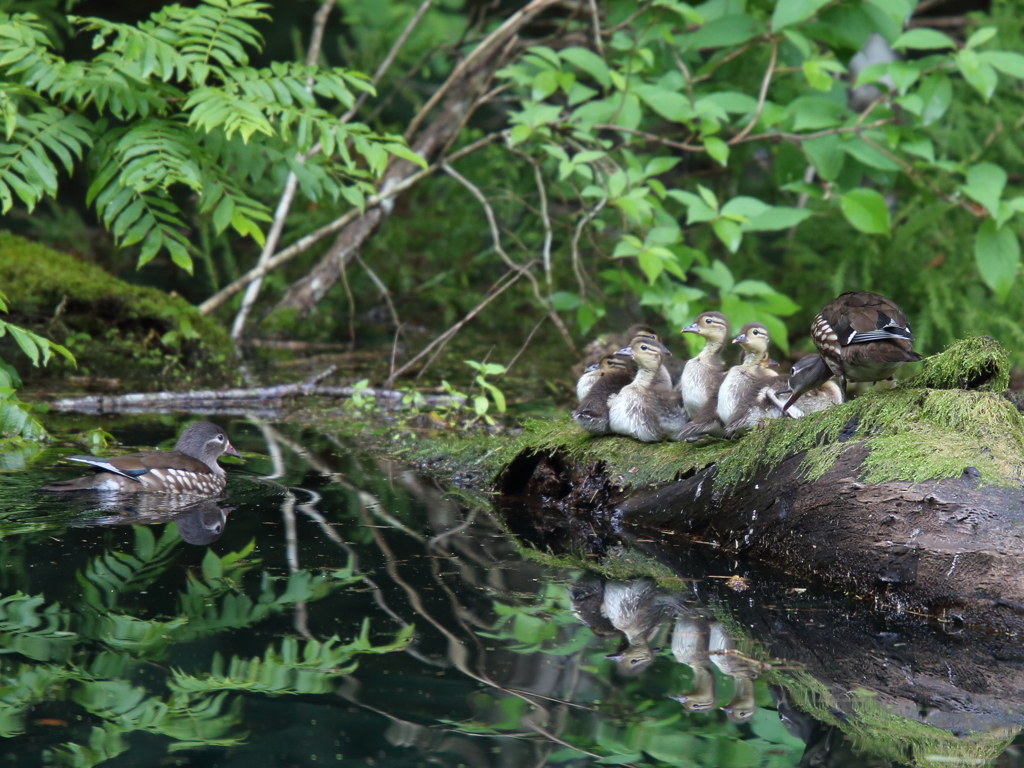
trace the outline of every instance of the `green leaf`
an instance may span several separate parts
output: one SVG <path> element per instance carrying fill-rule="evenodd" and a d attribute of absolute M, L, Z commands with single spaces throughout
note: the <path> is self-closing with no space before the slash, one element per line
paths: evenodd
<path fill-rule="evenodd" d="M 943 117 L 952 102 L 953 91 L 951 80 L 944 74 L 938 73 L 925 78 L 916 94 L 922 99 L 923 105 L 920 115 L 924 126 L 931 125 Z"/>
<path fill-rule="evenodd" d="M 735 253 L 738 249 L 742 241 L 742 232 L 739 225 L 735 222 L 725 218 L 721 218 L 712 222 L 712 228 L 717 237 L 730 252 Z"/>
<path fill-rule="evenodd" d="M 717 259 L 708 267 L 697 267 L 692 270 L 706 282 L 717 288 L 723 293 L 730 293 L 735 284 L 735 280 L 731 272 L 724 263 Z"/>
<path fill-rule="evenodd" d="M 787 26 L 801 22 L 813 16 L 819 9 L 828 4 L 831 0 L 778 0 L 772 18 L 772 28 L 775 32 Z"/>
<path fill-rule="evenodd" d="M 795 99 L 789 106 L 788 113 L 794 118 L 793 128 L 797 131 L 814 131 L 839 125 L 843 123 L 848 115 L 848 110 L 842 105 L 830 99 L 817 96 L 808 96 Z"/>
<path fill-rule="evenodd" d="M 654 253 L 650 250 L 643 250 L 637 257 L 638 263 L 648 280 L 652 285 L 664 270 L 664 266 L 662 258 Z"/>
<path fill-rule="evenodd" d="M 1017 237 L 1010 227 L 1004 226 L 997 229 L 994 221 L 986 219 L 981 225 L 977 234 L 975 244 L 975 257 L 982 280 L 993 290 L 1001 304 L 1005 301 L 1017 275 L 1020 259 L 1020 245 Z"/>
<path fill-rule="evenodd" d="M 966 48 L 975 48 L 992 39 L 997 33 L 997 28 L 992 26 L 980 28 L 970 35 L 966 43 Z"/>
<path fill-rule="evenodd" d="M 956 43 L 948 36 L 936 30 L 928 28 L 916 28 L 903 33 L 891 46 L 895 50 L 913 49 L 918 50 L 931 50 L 951 48 L 957 48 Z"/>
<path fill-rule="evenodd" d="M 967 175 L 967 183 L 961 187 L 962 191 L 970 197 L 985 207 L 991 216 L 996 217 L 999 212 L 999 201 L 1007 182 L 1007 172 L 999 166 L 991 163 L 981 163 L 969 167 Z"/>
<path fill-rule="evenodd" d="M 815 168 L 819 176 L 826 181 L 835 181 L 841 172 L 845 161 L 845 154 L 842 148 L 839 136 L 833 134 L 802 142 L 801 146 Z"/>
<path fill-rule="evenodd" d="M 1024 55 L 1017 53 L 1002 51 L 987 51 L 977 53 L 979 59 L 1004 74 L 1014 77 L 1024 79 Z"/>
<path fill-rule="evenodd" d="M 575 309 L 580 306 L 580 298 L 578 294 L 565 291 L 560 291 L 552 294 L 550 298 L 550 302 L 553 309 L 557 311 L 566 311 Z"/>
<path fill-rule="evenodd" d="M 964 78 L 983 98 L 987 102 L 993 94 L 998 83 L 998 76 L 994 68 L 979 57 L 977 52 L 967 49 L 963 49 L 956 55 L 955 60 L 958 68 Z"/>
<path fill-rule="evenodd" d="M 897 161 L 883 153 L 860 138 L 856 138 L 850 141 L 842 143 L 841 147 L 843 151 L 855 158 L 866 166 L 885 171 L 896 171 L 901 170 L 901 166 Z"/>
<path fill-rule="evenodd" d="M 754 217 L 750 217 L 746 223 L 740 226 L 743 232 L 771 231 L 778 231 L 785 230 L 797 225 L 811 216 L 812 212 L 804 208 L 798 208 L 783 206 L 776 206 Z"/>
<path fill-rule="evenodd" d="M 559 52 L 559 56 L 564 60 L 569 62 L 575 66 L 591 75 L 602 87 L 608 89 L 611 85 L 611 79 L 608 67 L 604 60 L 595 53 L 585 48 L 576 46 L 563 49 Z"/>
<path fill-rule="evenodd" d="M 696 113 L 688 98 L 682 94 L 651 85 L 636 85 L 633 90 L 647 105 L 659 115 L 667 120 L 675 122 L 685 122 L 694 118 Z"/>
<path fill-rule="evenodd" d="M 709 156 L 716 161 L 723 167 L 727 166 L 729 154 L 729 146 L 722 140 L 716 137 L 706 137 L 704 140 L 704 146 Z"/>
<path fill-rule="evenodd" d="M 747 41 L 764 31 L 763 23 L 745 14 L 724 16 L 711 21 L 695 32 L 681 37 L 681 50 L 698 50 L 738 45 Z"/>
<path fill-rule="evenodd" d="M 840 202 L 842 213 L 855 229 L 868 234 L 881 234 L 888 235 L 890 231 L 890 214 L 882 195 L 873 189 L 859 188 L 848 191 L 842 198 Z"/>

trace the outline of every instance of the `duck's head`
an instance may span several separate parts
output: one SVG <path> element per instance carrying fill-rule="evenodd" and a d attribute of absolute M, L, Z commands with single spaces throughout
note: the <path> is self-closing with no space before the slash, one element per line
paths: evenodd
<path fill-rule="evenodd" d="M 238 457 L 239 453 L 232 447 L 225 433 L 219 426 L 207 421 L 202 421 L 190 425 L 181 435 L 176 443 L 175 450 L 181 453 L 195 458 L 212 467 L 216 465 L 218 458 L 223 454 Z"/>
<path fill-rule="evenodd" d="M 707 339 L 724 343 L 729 334 L 729 321 L 723 313 L 715 311 L 708 311 L 697 316 L 693 323 L 681 330 L 682 333 L 695 333 Z"/>
<path fill-rule="evenodd" d="M 617 373 L 628 373 L 633 374 L 636 370 L 636 364 L 632 358 L 625 355 L 613 354 L 602 358 L 599 364 L 599 369 L 602 374 Z"/>
<path fill-rule="evenodd" d="M 739 344 L 748 352 L 759 352 L 763 353 L 767 352 L 770 341 L 770 337 L 767 329 L 763 324 L 755 322 L 745 324 L 741 329 L 741 333 L 732 340 L 732 343 Z"/>
<path fill-rule="evenodd" d="M 632 352 L 632 357 L 639 369 L 650 370 L 657 370 L 662 363 L 663 355 L 660 344 L 656 344 L 642 337 L 637 337 L 632 340 L 629 348 Z"/>
<path fill-rule="evenodd" d="M 671 351 L 665 346 L 657 332 L 648 325 L 637 324 L 630 327 L 624 336 L 634 340 L 639 338 L 648 342 L 658 347 L 663 355 L 672 356 Z"/>

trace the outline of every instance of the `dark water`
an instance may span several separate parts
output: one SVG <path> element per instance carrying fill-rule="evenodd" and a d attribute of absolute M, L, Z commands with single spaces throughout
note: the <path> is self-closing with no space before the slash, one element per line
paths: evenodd
<path fill-rule="evenodd" d="M 1024 659 L 1018 638 L 985 636 L 903 615 L 879 615 L 872 607 L 761 573 L 745 563 L 643 541 L 615 545 L 602 561 L 615 568 L 615 579 L 521 554 L 507 530 L 543 552 L 559 551 L 575 536 L 551 510 L 493 506 L 313 430 L 237 421 L 224 426 L 248 461 L 231 468 L 224 498 L 176 510 L 150 498 L 123 503 L 92 494 L 56 497 L 35 490 L 47 482 L 81 473 L 56 459 L 81 447 L 53 448 L 38 456 L 6 455 L 0 465 L 0 752 L 7 765 L 202 766 L 667 766 L 1020 765 L 1017 735 L 1024 723 Z M 104 424 L 126 445 L 172 444 L 181 425 L 169 419 Z"/>

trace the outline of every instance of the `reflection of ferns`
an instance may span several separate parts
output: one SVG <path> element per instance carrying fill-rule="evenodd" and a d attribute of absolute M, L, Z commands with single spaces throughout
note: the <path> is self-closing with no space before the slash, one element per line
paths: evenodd
<path fill-rule="evenodd" d="M 45 603 L 42 596 L 26 596 L 20 592 L 0 600 L 0 653 L 19 653 L 31 659 L 42 661 L 61 661 L 66 660 L 77 637 L 75 633 L 67 631 L 69 623 L 69 612 L 55 603 L 41 611 L 36 610 Z"/>
<path fill-rule="evenodd" d="M 137 592 L 145 589 L 161 576 L 176 555 L 175 549 L 180 540 L 175 526 L 167 525 L 159 541 L 155 540 L 151 528 L 144 526 L 134 526 L 136 541 L 133 555 L 116 552 L 107 552 L 93 559 L 77 577 L 82 587 L 82 592 L 87 608 L 101 614 L 115 607 L 120 593 Z"/>
<path fill-rule="evenodd" d="M 391 652 L 406 647 L 413 627 L 401 631 L 390 644 L 373 645 L 367 620 L 357 638 L 344 646 L 336 636 L 324 642 L 283 639 L 279 650 L 270 646 L 263 657 L 249 660 L 214 658 L 212 673 L 193 676 L 181 669 L 171 672 L 170 695 L 155 696 L 133 683 L 141 662 L 166 656 L 168 647 L 201 637 L 250 626 L 299 602 L 310 603 L 361 579 L 350 566 L 318 572 L 300 571 L 279 578 L 263 573 L 258 594 L 251 596 L 240 590 L 244 575 L 260 562 L 251 556 L 255 543 L 219 557 L 208 549 L 198 573 L 190 573 L 185 590 L 180 594 L 178 614 L 167 620 L 147 620 L 114 610 L 122 594 L 143 590 L 163 574 L 173 562 L 179 540 L 174 525 L 167 525 L 158 539 L 151 528 L 137 525 L 132 554 L 108 552 L 91 560 L 78 576 L 82 597 L 76 615 L 57 604 L 46 606 L 43 596 L 16 594 L 0 599 L 0 738 L 24 733 L 26 713 L 39 702 L 68 696 L 103 723 L 92 728 L 87 743 L 66 743 L 50 756 L 52 762 L 88 768 L 127 750 L 126 734 L 139 730 L 170 738 L 170 752 L 204 745 L 232 746 L 248 736 L 240 730 L 242 698 L 230 693 L 322 693 L 332 690 L 332 680 L 355 669 L 358 654 Z M 37 661 L 58 662 L 49 664 L 19 663 L 8 653 Z M 98 643 L 101 650 L 88 653 L 89 642 Z"/>
<path fill-rule="evenodd" d="M 409 626 L 399 632 L 392 643 L 374 647 L 369 640 L 369 621 L 364 620 L 359 637 L 349 645 L 340 645 L 337 635 L 322 643 L 312 639 L 306 642 L 300 655 L 300 643 L 294 638 L 286 638 L 282 641 L 280 655 L 269 647 L 263 659 L 255 657 L 249 660 L 232 657 L 225 672 L 225 663 L 221 654 L 216 654 L 210 675 L 192 676 L 175 669 L 169 686 L 177 694 L 186 698 L 226 690 L 267 693 L 324 693 L 332 690 L 332 679 L 352 673 L 357 666 L 352 657 L 362 653 L 383 653 L 403 649 L 411 639 L 413 627 Z"/>

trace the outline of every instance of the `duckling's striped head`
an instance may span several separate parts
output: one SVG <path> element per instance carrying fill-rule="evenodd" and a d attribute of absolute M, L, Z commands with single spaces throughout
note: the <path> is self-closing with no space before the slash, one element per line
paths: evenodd
<path fill-rule="evenodd" d="M 699 314 L 692 324 L 682 329 L 681 333 L 694 333 L 708 339 L 724 342 L 729 336 L 729 321 L 723 313 L 716 311 L 709 311 Z"/>

